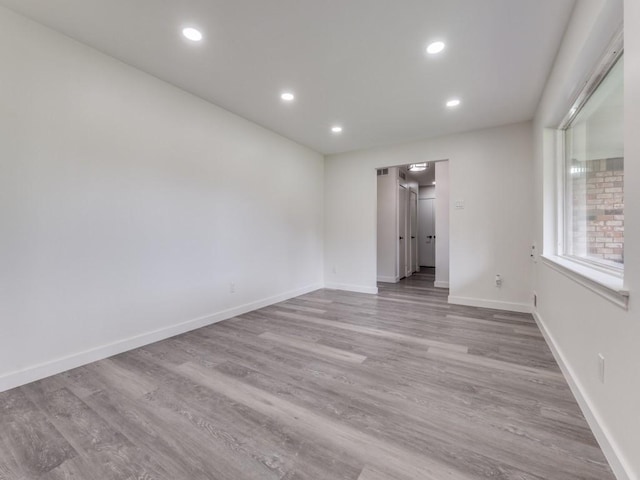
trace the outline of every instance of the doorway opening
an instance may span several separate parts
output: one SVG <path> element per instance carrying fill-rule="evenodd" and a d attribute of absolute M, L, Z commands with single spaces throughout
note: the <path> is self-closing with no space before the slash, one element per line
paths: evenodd
<path fill-rule="evenodd" d="M 417 164 L 393 166 L 377 169 L 377 278 L 378 282 L 395 283 L 419 272 L 433 274 L 434 286 L 448 288 L 449 284 L 449 192 L 448 161 L 444 160 Z"/>

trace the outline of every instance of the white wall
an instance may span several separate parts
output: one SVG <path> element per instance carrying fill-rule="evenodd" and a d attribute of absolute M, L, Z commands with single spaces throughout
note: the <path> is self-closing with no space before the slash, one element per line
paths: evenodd
<path fill-rule="evenodd" d="M 376 262 L 377 249 L 376 206 L 376 168 L 384 167 L 394 162 L 384 162 L 362 168 L 357 162 L 349 162 L 339 165 L 330 157 L 325 157 L 325 220 L 324 224 L 325 258 L 325 287 L 336 288 L 367 293 L 377 293 L 376 280 L 377 267 Z"/>
<path fill-rule="evenodd" d="M 640 266 L 640 186 L 640 104 L 640 30 L 634 27 L 640 24 L 640 1 L 630 0 L 624 4 L 625 41 L 625 285 L 630 291 L 630 303 L 627 311 L 556 271 L 541 261 L 536 262 L 534 287 L 538 296 L 537 316 L 569 378 L 575 394 L 619 479 L 640 479 L 640 310 L 639 306 Z M 561 118 L 570 107 L 572 96 L 588 76 L 617 27 L 622 10 L 622 1 L 602 0 L 578 1 L 578 3 L 541 101 L 534 124 L 535 154 L 536 241 L 548 252 L 553 251 L 553 216 L 555 193 L 553 156 L 543 148 L 543 128 L 556 128 Z M 604 385 L 598 380 L 598 353 L 604 354 L 606 364 Z"/>
<path fill-rule="evenodd" d="M 435 176 L 436 180 L 435 193 L 435 205 L 436 263 L 435 279 L 434 286 L 441 288 L 449 288 L 450 284 L 450 193 L 449 161 L 435 162 Z"/>
<path fill-rule="evenodd" d="M 451 296 L 456 302 L 518 310 L 529 309 L 531 292 L 529 248 L 532 236 L 531 122 L 517 124 L 426 140 L 395 146 L 328 156 L 325 163 L 325 280 L 329 286 L 360 291 L 376 291 L 376 168 L 390 165 L 449 159 L 450 177 L 450 200 L 465 199 L 466 209 L 450 211 L 450 278 Z M 499 289 L 494 286 L 495 273 L 503 274 L 505 284 Z"/>
<path fill-rule="evenodd" d="M 435 193 L 436 191 L 435 186 L 422 186 L 424 187 L 419 187 L 419 199 L 431 199 L 436 198 Z"/>
<path fill-rule="evenodd" d="M 0 269 L 0 390 L 237 313 L 323 286 L 323 157 L 316 153 L 0 7 Z M 231 295 L 229 283 L 234 281 L 236 292 Z"/>

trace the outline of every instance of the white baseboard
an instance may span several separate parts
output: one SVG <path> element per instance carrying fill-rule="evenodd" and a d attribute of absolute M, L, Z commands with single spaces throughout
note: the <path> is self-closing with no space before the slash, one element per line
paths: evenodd
<path fill-rule="evenodd" d="M 377 276 L 377 280 L 378 282 L 391 283 L 396 283 L 399 281 L 399 277 L 385 276 Z"/>
<path fill-rule="evenodd" d="M 42 363 L 30 366 L 20 370 L 0 375 L 0 392 L 7 390 L 96 361 L 171 337 L 252 311 L 261 308 L 323 288 L 322 284 L 317 284 L 245 304 L 212 314 L 131 337 Z"/>
<path fill-rule="evenodd" d="M 333 283 L 326 283 L 324 288 L 328 289 L 341 290 L 354 292 L 358 293 L 373 294 L 378 294 L 378 287 L 370 287 L 358 285 L 343 284 Z"/>
<path fill-rule="evenodd" d="M 545 323 L 537 312 L 533 312 L 533 316 L 565 378 L 586 420 L 610 465 L 614 474 L 618 480 L 632 480 L 631 470 L 627 463 L 622 456 L 600 416 L 597 413 L 578 379 L 555 340 L 549 331 Z"/>
<path fill-rule="evenodd" d="M 434 283 L 434 287 L 437 288 L 449 288 L 449 282 L 447 281 L 435 281 Z"/>
<path fill-rule="evenodd" d="M 532 313 L 532 307 L 527 304 L 482 299 L 467 297 L 449 296 L 448 298 L 448 303 L 458 305 L 471 306 L 516 312 L 525 313 Z"/>

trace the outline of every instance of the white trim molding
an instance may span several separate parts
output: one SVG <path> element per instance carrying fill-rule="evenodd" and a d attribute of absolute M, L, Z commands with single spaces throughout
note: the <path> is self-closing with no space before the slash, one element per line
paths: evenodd
<path fill-rule="evenodd" d="M 261 308 L 321 289 L 323 285 L 315 284 L 306 287 L 256 301 L 173 325 L 120 340 L 109 344 L 103 345 L 46 362 L 29 366 L 23 369 L 5 374 L 0 376 L 0 392 L 7 390 L 32 382 L 118 354 L 206 326 Z"/>
<path fill-rule="evenodd" d="M 448 295 L 448 302 L 449 304 L 487 308 L 492 309 L 509 311 L 523 313 L 532 313 L 532 308 L 530 305 L 521 303 L 498 301 L 467 297 L 463 297 Z"/>
<path fill-rule="evenodd" d="M 543 264 L 599 295 L 618 306 L 626 310 L 628 309 L 629 291 L 623 287 L 623 279 L 582 265 L 563 258 L 558 256 L 542 255 L 541 257 Z"/>
<path fill-rule="evenodd" d="M 444 288 L 448 289 L 449 287 L 449 282 L 447 281 L 435 281 L 434 283 L 434 287 L 437 288 Z"/>
<path fill-rule="evenodd" d="M 378 282 L 391 283 L 398 283 L 400 279 L 399 277 L 385 276 L 377 276 L 377 280 Z"/>
<path fill-rule="evenodd" d="M 599 414 L 597 413 L 574 372 L 540 315 L 534 311 L 533 316 L 541 332 L 564 376 L 585 418 L 613 471 L 618 480 L 632 480 L 636 477 L 631 476 L 631 470 L 620 451 Z"/>

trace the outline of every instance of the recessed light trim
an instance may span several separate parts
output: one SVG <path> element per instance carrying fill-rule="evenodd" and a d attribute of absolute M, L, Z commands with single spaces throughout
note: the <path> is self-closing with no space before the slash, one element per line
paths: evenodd
<path fill-rule="evenodd" d="M 433 55 L 437 54 L 441 52 L 445 49 L 445 43 L 441 41 L 437 41 L 430 44 L 429 44 L 426 50 L 428 54 Z"/>
<path fill-rule="evenodd" d="M 446 102 L 446 106 L 450 108 L 454 108 L 460 105 L 461 104 L 461 100 L 456 98 L 452 99 L 451 99 Z"/>
<path fill-rule="evenodd" d="M 293 93 L 289 92 L 285 92 L 281 94 L 281 98 L 283 101 L 290 102 L 294 100 L 295 100 L 295 96 Z"/>
<path fill-rule="evenodd" d="M 337 125 L 331 127 L 331 131 L 336 134 L 342 133 L 344 127 Z"/>
<path fill-rule="evenodd" d="M 186 27 L 182 29 L 182 33 L 185 38 L 193 42 L 198 42 L 202 41 L 203 37 L 203 35 L 201 31 L 193 27 Z"/>
<path fill-rule="evenodd" d="M 422 163 L 412 164 L 411 163 L 408 169 L 413 172 L 419 172 L 424 171 L 430 166 L 425 162 Z"/>

